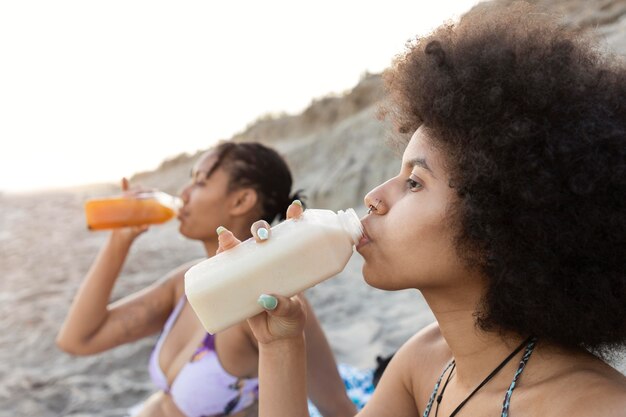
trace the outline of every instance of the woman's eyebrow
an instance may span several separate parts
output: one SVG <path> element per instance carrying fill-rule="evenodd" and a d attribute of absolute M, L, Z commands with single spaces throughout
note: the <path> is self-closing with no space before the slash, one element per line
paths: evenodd
<path fill-rule="evenodd" d="M 422 158 L 419 157 L 411 159 L 410 160 L 406 162 L 405 166 L 406 166 L 410 169 L 414 168 L 416 166 L 420 167 L 426 170 L 434 177 L 435 177 L 433 172 L 431 168 L 428 165 L 425 158 Z"/>
<path fill-rule="evenodd" d="M 200 176 L 198 175 L 202 175 L 205 177 L 201 179 L 208 179 L 209 172 L 208 172 L 204 170 L 196 170 L 192 168 L 191 172 L 190 173 L 190 177 L 195 180 Z"/>

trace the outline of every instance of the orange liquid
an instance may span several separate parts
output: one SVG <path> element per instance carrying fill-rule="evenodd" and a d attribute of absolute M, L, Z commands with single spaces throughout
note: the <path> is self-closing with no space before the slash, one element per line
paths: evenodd
<path fill-rule="evenodd" d="M 172 209 L 163 205 L 154 198 L 138 199 L 119 197 L 89 200 L 85 204 L 85 212 L 87 221 L 87 225 L 90 230 L 97 230 L 110 229 L 149 224 L 158 224 L 163 223 L 171 219 L 175 216 L 175 211 Z"/>

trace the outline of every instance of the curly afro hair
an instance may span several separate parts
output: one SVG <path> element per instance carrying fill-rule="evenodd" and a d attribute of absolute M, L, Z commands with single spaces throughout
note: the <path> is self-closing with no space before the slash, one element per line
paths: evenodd
<path fill-rule="evenodd" d="M 505 7 L 483 4 L 462 17 L 458 23 L 444 25 L 426 37 L 415 39 L 383 75 L 390 98 L 386 110 L 401 133 L 410 133 L 423 124 L 430 130 L 434 147 L 443 151 L 459 202 L 452 212 L 459 223 L 457 246 L 459 254 L 488 278 L 488 289 L 476 313 L 478 325 L 483 329 L 534 335 L 543 340 L 566 347 L 585 347 L 603 356 L 626 343 L 626 70 L 620 58 L 603 53 L 591 39 L 559 25 L 554 19 L 522 2 Z"/>

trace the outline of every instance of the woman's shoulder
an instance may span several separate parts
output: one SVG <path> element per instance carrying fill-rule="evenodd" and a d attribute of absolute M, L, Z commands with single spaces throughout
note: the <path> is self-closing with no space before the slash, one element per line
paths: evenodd
<path fill-rule="evenodd" d="M 442 371 L 452 358 L 452 354 L 447 344 L 440 331 L 438 323 L 434 322 L 421 330 L 409 339 L 398 351 L 394 357 L 394 361 L 399 362 L 402 368 L 409 372 L 407 376 L 410 380 L 413 387 L 420 392 L 432 390 L 433 385 Z"/>
<path fill-rule="evenodd" d="M 441 333 L 439 326 L 437 322 L 433 322 L 419 331 L 406 342 L 398 352 L 402 351 L 421 361 L 425 361 L 429 363 L 447 363 L 452 358 L 452 354 L 446 342 Z"/>
<path fill-rule="evenodd" d="M 544 415 L 551 415 L 551 410 L 558 410 L 559 415 L 567 415 L 572 417 L 594 415 L 600 415 L 609 417 L 626 415 L 626 377 L 615 369 L 595 356 L 585 352 L 574 353 L 552 352 L 548 348 L 548 353 L 538 352 L 537 365 L 529 368 L 529 380 L 535 380 L 532 389 L 537 397 L 536 405 L 543 409 L 537 411 Z M 540 397 L 547 401 L 539 401 Z"/>
<path fill-rule="evenodd" d="M 419 410 L 423 410 L 442 368 L 451 359 L 451 354 L 441 334 L 437 323 L 433 323 L 420 331 L 403 344 L 394 355 L 383 373 L 371 399 L 366 406 L 367 415 L 394 415 L 417 416 Z"/>
<path fill-rule="evenodd" d="M 608 417 L 626 415 L 626 377 L 610 366 L 598 359 L 593 363 L 575 367 L 562 375 L 562 381 L 557 384 L 563 391 L 563 395 L 570 399 L 566 407 L 572 417 L 594 415 L 600 415 Z"/>
<path fill-rule="evenodd" d="M 192 267 L 198 263 L 206 259 L 207 258 L 200 258 L 185 263 L 171 270 L 163 277 L 163 281 L 167 282 L 173 285 L 175 292 L 175 299 L 177 300 L 181 298 L 184 293 L 184 276 L 187 271 Z"/>

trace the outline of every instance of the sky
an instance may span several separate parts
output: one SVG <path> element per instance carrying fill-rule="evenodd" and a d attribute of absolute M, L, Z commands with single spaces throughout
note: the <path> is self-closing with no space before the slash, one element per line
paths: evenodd
<path fill-rule="evenodd" d="M 398 1 L 318 0 L 314 2 L 272 0 L 256 1 L 116 1 L 21 1 L 0 1 L 0 191 L 17 192 L 101 182 L 114 182 L 133 173 L 156 168 L 162 160 L 184 152 L 193 153 L 245 129 L 247 125 L 266 113 L 299 113 L 314 99 L 347 90 L 356 85 L 364 72 L 381 72 L 410 40 L 467 11 L 477 0 Z"/>

